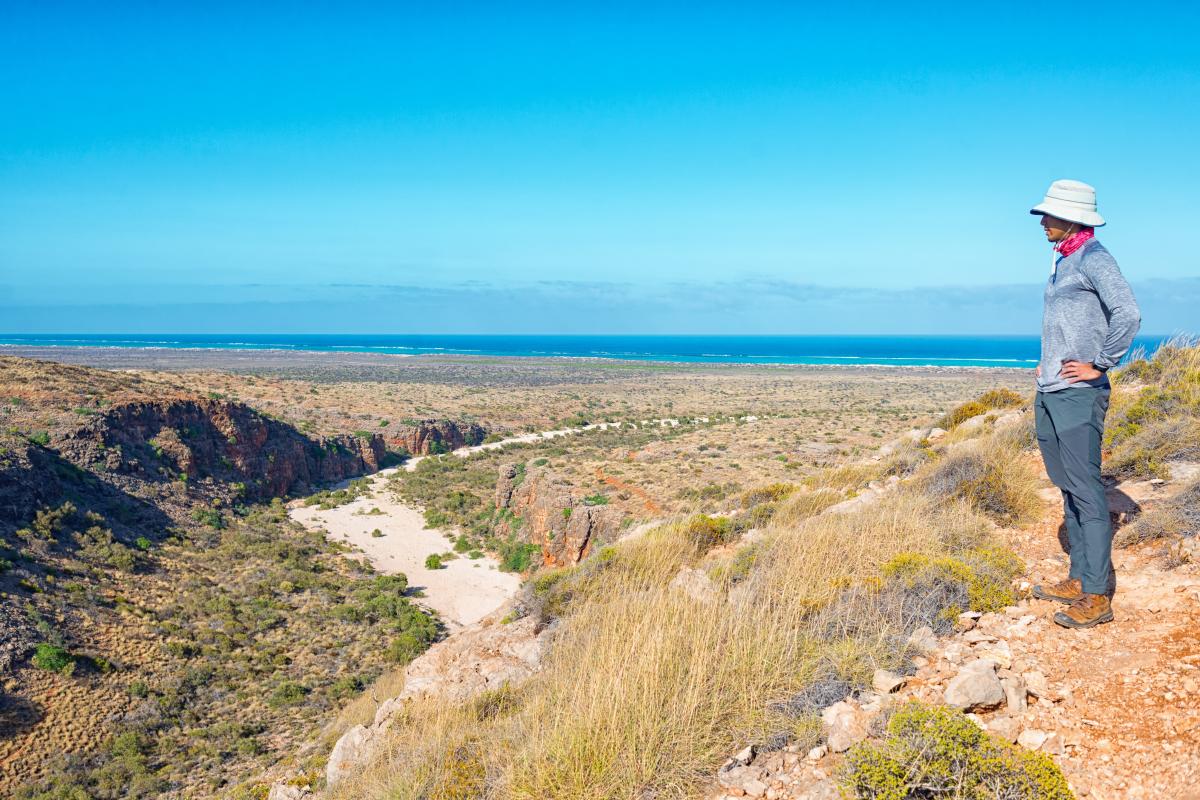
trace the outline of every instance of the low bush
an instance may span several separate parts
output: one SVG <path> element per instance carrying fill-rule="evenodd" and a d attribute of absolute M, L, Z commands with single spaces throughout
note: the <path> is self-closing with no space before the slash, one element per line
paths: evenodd
<path fill-rule="evenodd" d="M 1115 537 L 1114 544 L 1121 547 L 1125 547 L 1142 542 L 1167 538 L 1200 536 L 1200 481 L 1195 481 L 1186 487 L 1171 499 L 1161 503 L 1136 519 L 1133 523 L 1122 528 Z"/>
<path fill-rule="evenodd" d="M 41 643 L 35 648 L 35 652 L 31 660 L 35 667 L 52 672 L 65 672 L 73 668 L 75 664 L 75 657 L 62 647 L 46 643 Z"/>
<path fill-rule="evenodd" d="M 900 553 L 882 566 L 881 574 L 885 580 L 895 582 L 917 595 L 932 597 L 944 596 L 949 597 L 962 596 L 965 600 L 964 605 L 944 600 L 940 602 L 945 620 L 951 622 L 963 611 L 994 612 L 1012 604 L 1017 600 L 1012 587 L 1012 580 L 1024 570 L 1024 564 L 1009 550 L 994 548 L 979 548 L 952 555 L 933 556 L 923 553 Z M 948 593 L 942 587 L 949 587 Z"/>
<path fill-rule="evenodd" d="M 797 485 L 785 483 L 774 483 L 768 485 L 749 490 L 743 493 L 740 498 L 740 503 L 743 508 L 750 509 L 759 504 L 777 502 L 793 494 L 801 488 Z"/>
<path fill-rule="evenodd" d="M 855 746 L 849 753 L 839 775 L 841 785 L 850 797 L 860 800 L 911 800 L 915 798 L 960 798 L 964 800 L 1073 800 L 1073 795 L 1062 772 L 1047 755 L 1005 743 L 985 733 L 961 713 L 948 707 L 911 703 L 894 712 L 887 724 L 887 736 L 880 744 L 865 743 Z"/>
<path fill-rule="evenodd" d="M 444 568 L 441 555 L 439 554 L 431 554 L 426 557 L 424 564 L 425 568 L 429 570 L 436 570 Z"/>
<path fill-rule="evenodd" d="M 731 517 L 713 517 L 703 514 L 699 514 L 690 518 L 683 526 L 683 532 L 686 539 L 697 553 L 702 553 L 715 547 L 728 543 L 739 533 Z"/>
<path fill-rule="evenodd" d="M 1149 359 L 1138 357 L 1112 375 L 1114 387 L 1105 436 L 1105 446 L 1111 450 L 1105 469 L 1113 475 L 1169 478 L 1167 462 L 1173 460 L 1200 460 L 1200 345 L 1190 340 L 1180 339 L 1166 343 Z"/>
<path fill-rule="evenodd" d="M 992 410 L 1021 407 L 1028 403 L 1028 399 L 1020 394 L 1010 389 L 1001 388 L 988 391 L 973 400 L 960 405 L 941 418 L 937 424 L 941 428 L 948 430 L 952 429 L 966 420 Z"/>
<path fill-rule="evenodd" d="M 299 704 L 310 693 L 308 688 L 294 681 L 286 680 L 276 686 L 267 699 L 267 704 L 274 708 Z"/>
<path fill-rule="evenodd" d="M 923 489 L 932 498 L 964 499 L 982 513 L 1003 524 L 1014 524 L 1033 519 L 1040 509 L 1037 478 L 1016 448 L 999 446 L 994 441 L 960 446 L 928 468 L 920 480 Z"/>

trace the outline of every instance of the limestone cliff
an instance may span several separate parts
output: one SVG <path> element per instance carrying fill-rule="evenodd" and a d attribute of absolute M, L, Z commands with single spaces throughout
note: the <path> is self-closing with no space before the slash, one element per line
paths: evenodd
<path fill-rule="evenodd" d="M 152 482 L 185 479 L 192 485 L 241 484 L 245 500 L 261 500 L 309 490 L 319 484 L 339 481 L 379 469 L 386 453 L 383 438 L 377 434 L 366 437 L 347 435 L 311 439 L 289 425 L 260 414 L 245 404 L 221 400 L 182 397 L 149 401 L 141 400 L 117 405 L 100 414 L 59 443 L 60 454 L 81 467 Z"/>
<path fill-rule="evenodd" d="M 394 448 L 402 449 L 413 455 L 424 455 L 449 452 L 460 447 L 482 444 L 487 431 L 480 425 L 473 423 L 458 423 L 447 420 L 427 419 L 397 426 L 391 430 L 387 443 Z"/>
<path fill-rule="evenodd" d="M 519 525 L 512 522 L 500 522 L 499 535 L 515 532 L 530 543 L 541 547 L 543 564 L 547 566 L 562 566 L 576 564 L 596 546 L 616 538 L 624 515 L 618 509 L 588 505 L 576 492 L 571 485 L 544 469 L 537 468 L 524 472 L 515 463 L 500 466 L 495 495 L 496 509 L 505 509 L 522 521 Z"/>

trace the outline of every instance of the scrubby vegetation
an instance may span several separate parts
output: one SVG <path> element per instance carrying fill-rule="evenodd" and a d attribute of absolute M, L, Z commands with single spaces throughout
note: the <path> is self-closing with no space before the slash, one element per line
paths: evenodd
<path fill-rule="evenodd" d="M 39 593 L 27 607 L 46 638 L 32 654 L 31 665 L 85 685 L 114 683 L 126 687 L 127 701 L 102 709 L 111 720 L 107 743 L 98 752 L 57 758 L 45 780 L 13 790 L 17 800 L 152 798 L 174 795 L 186 786 L 198 796 L 216 796 L 252 776 L 317 725 L 325 714 L 370 682 L 391 663 L 408 663 L 439 635 L 438 622 L 410 602 L 405 576 L 374 576 L 339 557 L 321 535 L 290 528 L 281 504 L 240 510 L 219 527 L 201 524 L 127 546 L 108 527 L 116 524 L 76 500 L 38 511 L 19 535 L 26 546 L 17 557 L 18 570 Z M 144 657 L 109 661 L 100 640 L 84 648 L 52 620 L 81 615 L 120 625 L 148 643 Z"/>
<path fill-rule="evenodd" d="M 1194 481 L 1171 499 L 1161 503 L 1146 513 L 1138 517 L 1132 524 L 1122 528 L 1118 532 L 1113 544 L 1120 547 L 1128 546 L 1141 542 L 1161 539 L 1200 536 L 1200 481 Z"/>
<path fill-rule="evenodd" d="M 966 800 L 1074 800 L 1063 773 L 1047 755 L 1006 743 L 988 735 L 958 711 L 947 707 L 912 703 L 895 712 L 888 721 L 886 738 L 881 744 L 867 743 L 858 745 L 849 752 L 839 779 L 850 797 L 860 800 L 902 800 L 948 798 Z"/>
<path fill-rule="evenodd" d="M 875 505 L 854 513 L 820 515 L 820 510 L 845 494 L 815 479 L 812 488 L 770 486 L 744 494 L 743 510 L 735 516 L 694 515 L 596 552 L 578 566 L 541 573 L 531 581 L 521 609 L 558 625 L 553 657 L 518 693 L 518 700 L 482 717 L 472 708 L 417 701 L 391 730 L 393 755 L 360 783 L 352 781 L 335 792 L 340 797 L 380 796 L 417 798 L 468 785 L 475 796 L 583 798 L 685 795 L 703 785 L 720 761 L 747 741 L 766 747 L 815 743 L 820 710 L 866 684 L 875 668 L 906 670 L 909 634 L 924 625 L 946 632 L 961 610 L 992 611 L 1014 602 L 1012 581 L 1022 564 L 990 539 L 988 515 L 1014 519 L 1024 512 L 1024 496 L 960 491 L 938 496 L 931 491 L 950 456 L 930 452 L 916 471 L 914 482 L 885 494 Z M 993 479 L 1002 487 L 1027 485 L 1028 457 L 1017 441 L 988 432 L 991 448 L 1004 446 L 1011 458 Z M 670 587 L 681 568 L 703 566 L 713 583 L 714 599 L 707 600 Z M 744 532 L 760 507 L 761 539 L 712 563 L 707 555 Z M 1011 786 L 1035 769 L 1014 761 Z"/>
<path fill-rule="evenodd" d="M 948 430 L 952 429 L 968 419 L 994 410 L 1021 407 L 1029 402 L 1029 398 L 1009 389 L 1001 388 L 986 392 L 975 399 L 958 406 L 941 418 L 937 424 L 941 428 Z"/>
<path fill-rule="evenodd" d="M 1163 345 L 1149 358 L 1143 353 L 1135 353 L 1128 364 L 1111 375 L 1115 388 L 1107 420 L 1105 444 L 1110 450 L 1105 471 L 1123 477 L 1168 477 L 1167 463 L 1172 460 L 1200 460 L 1200 345 L 1188 339 L 1177 339 Z"/>
<path fill-rule="evenodd" d="M 1029 520 L 1035 516 L 1040 506 L 1035 475 L 1022 461 L 1019 448 L 999 437 L 991 437 L 987 443 L 972 442 L 957 448 L 934 464 L 924 473 L 922 484 L 925 491 L 933 498 L 945 497 L 961 499 L 969 503 L 980 512 L 1000 523 L 1014 524 Z"/>

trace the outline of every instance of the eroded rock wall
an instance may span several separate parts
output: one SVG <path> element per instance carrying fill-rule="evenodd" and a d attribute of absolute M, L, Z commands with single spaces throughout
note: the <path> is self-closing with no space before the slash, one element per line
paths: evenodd
<path fill-rule="evenodd" d="M 243 497 L 248 500 L 262 500 L 309 490 L 319 484 L 335 482 L 378 470 L 386 453 L 384 439 L 376 433 L 368 437 L 349 435 L 309 438 L 291 426 L 265 416 L 243 404 L 223 400 L 180 398 L 125 403 L 111 408 L 68 437 L 59 448 L 62 455 L 81 467 L 152 481 L 185 479 L 191 482 L 209 481 L 244 485 Z"/>
<path fill-rule="evenodd" d="M 570 484 L 545 469 L 537 468 L 524 472 L 515 463 L 500 466 L 494 500 L 497 509 L 506 509 L 522 523 L 501 522 L 499 534 L 515 532 L 527 541 L 541 547 L 543 564 L 547 566 L 564 566 L 576 564 L 595 547 L 616 539 L 624 515 L 619 510 L 601 505 L 588 505 Z"/>
<path fill-rule="evenodd" d="M 428 419 L 409 424 L 401 424 L 391 429 L 388 444 L 394 448 L 404 450 L 413 455 L 427 455 L 433 453 L 444 453 L 461 447 L 481 444 L 486 436 L 486 430 L 480 425 L 473 423 L 460 423 L 448 420 Z"/>

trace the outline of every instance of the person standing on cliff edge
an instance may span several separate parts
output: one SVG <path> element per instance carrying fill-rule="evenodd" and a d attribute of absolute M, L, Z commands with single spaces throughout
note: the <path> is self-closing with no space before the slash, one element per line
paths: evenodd
<path fill-rule="evenodd" d="M 1094 230 L 1106 223 L 1098 212 L 1094 187 L 1071 179 L 1053 182 L 1043 200 L 1029 212 L 1040 216 L 1047 240 L 1054 244 L 1052 270 L 1045 289 L 1040 361 L 1037 370 L 1035 417 L 1037 439 L 1050 480 L 1062 491 L 1070 560 L 1069 577 L 1053 585 L 1033 587 L 1033 596 L 1070 605 L 1053 616 L 1056 623 L 1069 628 L 1086 628 L 1112 621 L 1111 591 L 1115 584 L 1111 553 L 1113 533 L 1101 470 L 1101 446 L 1110 393 L 1107 371 L 1123 358 L 1140 326 L 1140 312 L 1131 289 L 1108 250 L 1094 237 Z"/>

